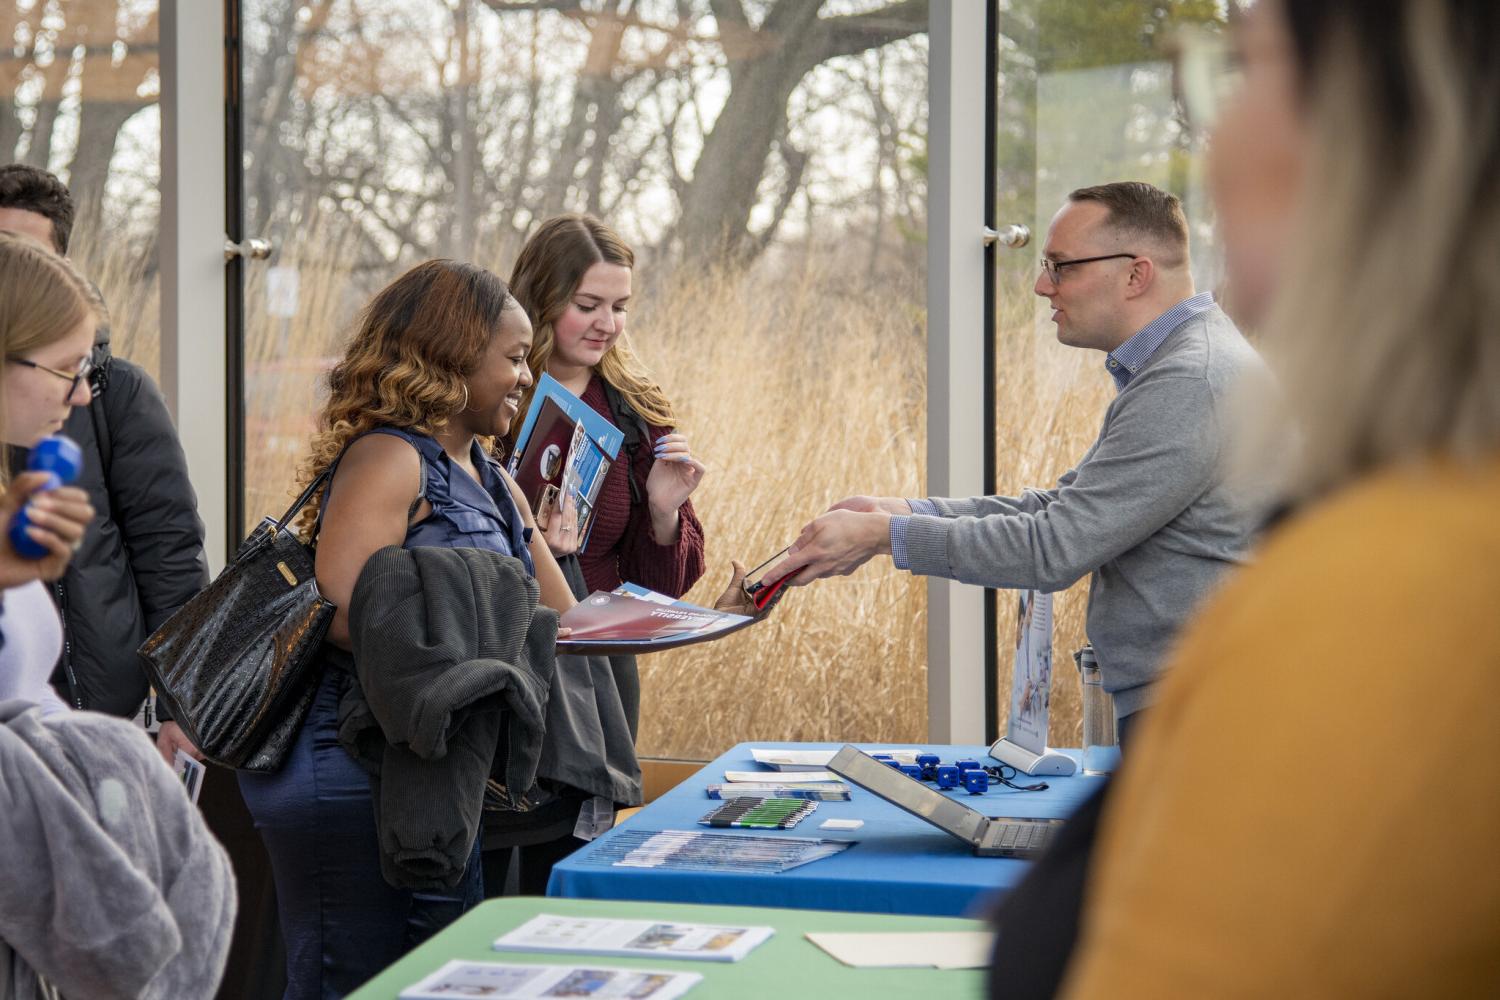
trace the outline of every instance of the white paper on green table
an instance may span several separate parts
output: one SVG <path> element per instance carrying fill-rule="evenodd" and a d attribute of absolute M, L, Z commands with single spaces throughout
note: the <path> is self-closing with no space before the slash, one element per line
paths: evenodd
<path fill-rule="evenodd" d="M 951 969 L 982 968 L 988 966 L 994 936 L 987 932 L 954 931 L 950 932 L 806 933 L 807 939 L 846 966 L 859 968 L 878 967 L 905 967 Z"/>

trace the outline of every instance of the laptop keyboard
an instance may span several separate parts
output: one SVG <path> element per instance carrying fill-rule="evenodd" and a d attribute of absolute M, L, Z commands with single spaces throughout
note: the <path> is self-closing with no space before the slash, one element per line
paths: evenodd
<path fill-rule="evenodd" d="M 1016 824 L 1002 824 L 998 846 L 1004 849 L 1011 849 L 1025 851 L 1034 851 L 1042 849 L 1050 838 L 1054 828 L 1051 824 Z"/>

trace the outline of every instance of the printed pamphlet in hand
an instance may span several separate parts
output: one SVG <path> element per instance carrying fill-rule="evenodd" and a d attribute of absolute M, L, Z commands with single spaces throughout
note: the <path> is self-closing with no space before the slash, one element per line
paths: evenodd
<path fill-rule="evenodd" d="M 578 512 L 577 530 L 581 545 L 586 545 L 604 480 L 622 445 L 624 432 L 545 373 L 539 382 L 520 431 L 509 470 L 531 506 L 539 525 L 545 530 L 554 512 L 559 511 L 569 495 Z"/>
<path fill-rule="evenodd" d="M 766 926 L 731 926 L 639 920 L 578 917 L 540 914 L 495 941 L 493 947 L 497 950 L 516 950 L 635 957 L 667 958 L 730 962 L 739 960 L 772 935 L 773 928 Z"/>
<path fill-rule="evenodd" d="M 683 995 L 703 977 L 694 973 L 572 965 L 568 966 L 511 964 L 454 960 L 400 993 L 399 1000 L 451 1000 L 456 997 L 484 997 L 490 1000 L 524 1000 L 559 997 L 643 1000 L 672 1000 Z"/>
<path fill-rule="evenodd" d="M 719 637 L 754 623 L 757 618 L 702 607 L 669 597 L 634 584 L 625 583 L 612 592 L 595 591 L 561 616 L 559 626 L 573 630 L 570 635 L 558 641 L 557 650 L 563 653 L 584 653 L 645 652 L 676 647 Z"/>

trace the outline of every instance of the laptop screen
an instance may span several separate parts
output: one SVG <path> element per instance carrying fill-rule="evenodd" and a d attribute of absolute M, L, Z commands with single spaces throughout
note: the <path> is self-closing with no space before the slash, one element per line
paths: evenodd
<path fill-rule="evenodd" d="M 953 799 L 928 785 L 880 762 L 852 746 L 846 745 L 830 760 L 829 769 L 895 805 L 937 826 L 972 845 L 980 843 L 981 831 L 988 820 L 985 815 Z"/>

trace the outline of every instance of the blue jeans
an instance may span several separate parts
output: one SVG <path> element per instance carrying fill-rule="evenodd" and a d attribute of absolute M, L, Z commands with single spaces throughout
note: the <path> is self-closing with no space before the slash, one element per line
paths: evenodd
<path fill-rule="evenodd" d="M 349 681 L 340 671 L 326 670 L 307 719 L 281 770 L 271 774 L 238 772 L 241 794 L 270 855 L 287 958 L 287 1000 L 339 1000 L 484 898 L 479 837 L 459 887 L 442 893 L 420 893 L 393 888 L 382 877 L 369 776 L 339 744 L 336 731 L 338 702 Z"/>

